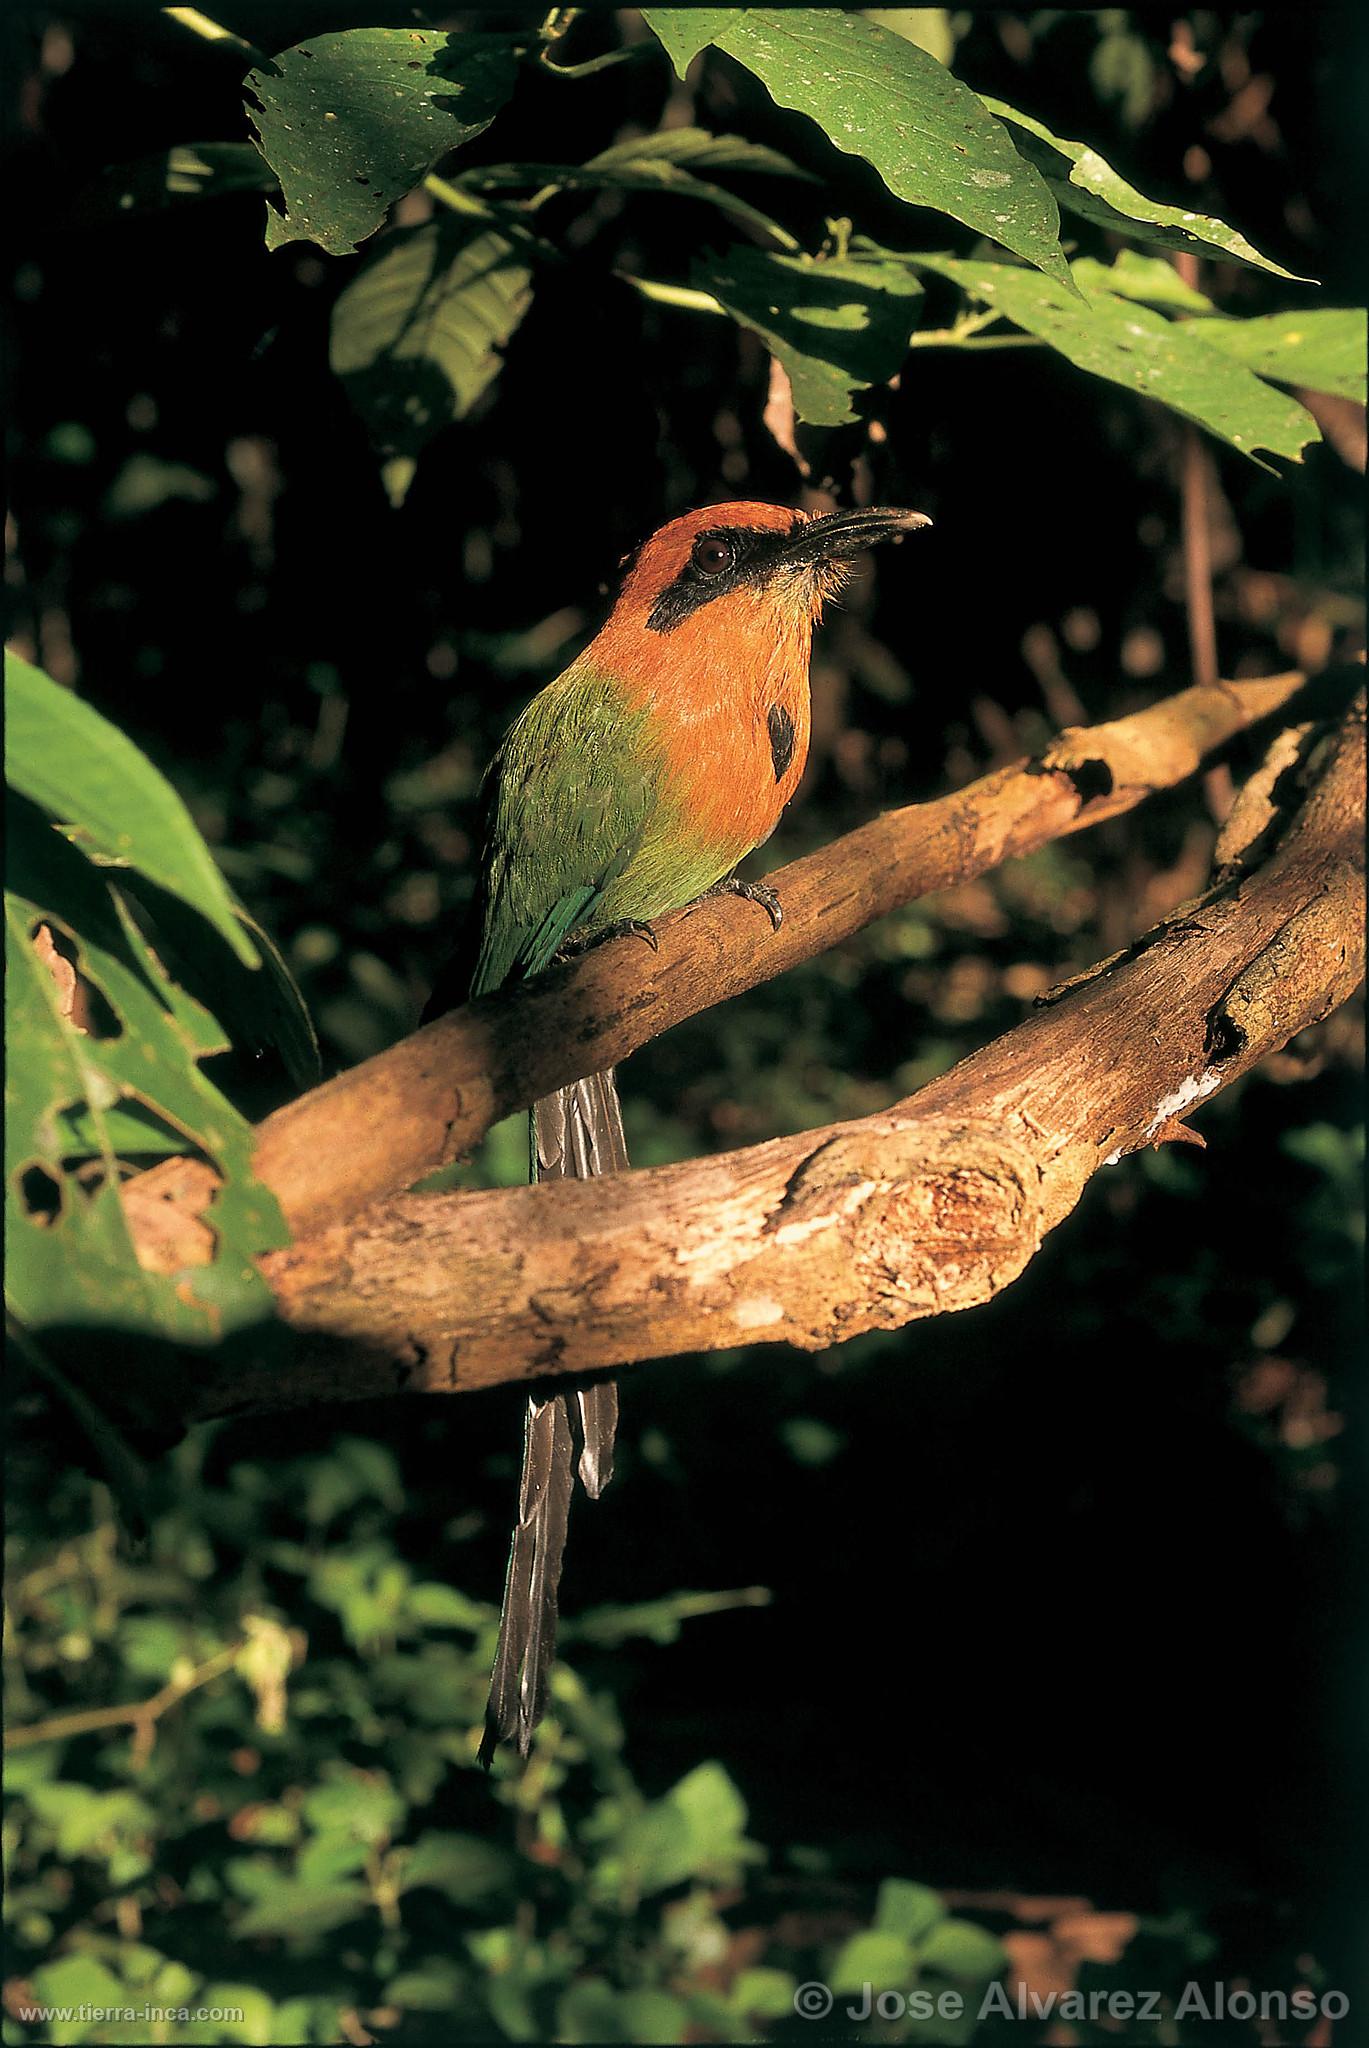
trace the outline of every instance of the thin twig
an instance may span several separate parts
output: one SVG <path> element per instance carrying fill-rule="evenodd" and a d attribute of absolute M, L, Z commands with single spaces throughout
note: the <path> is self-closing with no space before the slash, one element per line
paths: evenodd
<path fill-rule="evenodd" d="M 1211 534 L 1209 495 L 1209 458 L 1198 427 L 1187 420 L 1181 427 L 1182 443 L 1180 470 L 1181 518 L 1185 592 L 1192 673 L 1197 684 L 1214 684 L 1219 674 L 1213 598 Z M 1183 250 L 1174 255 L 1174 265 L 1182 281 L 1196 291 L 1199 287 L 1199 263 L 1196 254 Z"/>
<path fill-rule="evenodd" d="M 82 1710 L 24 1726 L 5 1730 L 4 1745 L 6 1751 L 64 1739 L 112 1727 L 130 1724 L 135 1730 L 135 1751 L 142 1756 L 150 1750 L 157 1722 L 186 1696 L 232 1669 L 245 1644 L 240 1642 L 220 1652 L 178 1680 L 174 1678 L 151 1697 L 140 1702 Z"/>

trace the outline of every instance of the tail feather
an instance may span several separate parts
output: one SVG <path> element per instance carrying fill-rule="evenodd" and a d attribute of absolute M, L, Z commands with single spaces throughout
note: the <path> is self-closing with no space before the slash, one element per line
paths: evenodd
<path fill-rule="evenodd" d="M 516 1740 L 521 1755 L 527 1755 L 533 1731 L 544 1714 L 557 1633 L 557 1597 L 572 1486 L 573 1420 L 579 1422 L 579 1478 L 590 1498 L 597 1498 L 612 1477 L 618 1402 L 616 1382 L 598 1377 L 548 1396 L 528 1398 L 518 1522 L 513 1535 L 480 1759 L 487 1768 L 499 1743 Z M 607 1071 L 580 1081 L 538 1102 L 530 1115 L 534 1178 L 588 1178 L 626 1168 L 629 1163 L 613 1071 Z"/>
<path fill-rule="evenodd" d="M 615 1380 L 603 1379 L 581 1385 L 576 1391 L 581 1429 L 582 1447 L 578 1467 L 579 1478 L 590 1498 L 597 1499 L 613 1477 L 613 1458 L 618 1412 L 618 1390 Z"/>
<path fill-rule="evenodd" d="M 543 1179 L 564 1177 L 587 1178 L 627 1168 L 629 1163 L 613 1069 L 609 1069 L 557 1091 L 533 1106 L 532 1119 L 535 1141 L 536 1178 Z"/>

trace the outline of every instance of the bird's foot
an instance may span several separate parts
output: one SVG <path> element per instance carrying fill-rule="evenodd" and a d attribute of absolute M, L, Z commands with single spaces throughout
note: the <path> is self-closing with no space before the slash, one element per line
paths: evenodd
<path fill-rule="evenodd" d="M 729 876 L 715 885 L 707 894 L 732 894 L 758 904 L 765 909 L 775 932 L 779 930 L 783 920 L 783 910 L 777 894 L 773 887 L 764 881 L 748 881 Z"/>
<path fill-rule="evenodd" d="M 643 920 L 623 918 L 588 933 L 567 939 L 558 950 L 557 959 L 561 961 L 573 960 L 606 941 L 625 936 L 634 936 L 646 941 L 654 952 L 659 951 L 659 940 L 652 926 Z"/>
<path fill-rule="evenodd" d="M 659 952 L 659 939 L 652 925 L 646 921 L 630 918 L 625 918 L 612 921 L 597 937 L 604 940 L 618 937 L 633 936 L 646 941 L 653 952 Z"/>

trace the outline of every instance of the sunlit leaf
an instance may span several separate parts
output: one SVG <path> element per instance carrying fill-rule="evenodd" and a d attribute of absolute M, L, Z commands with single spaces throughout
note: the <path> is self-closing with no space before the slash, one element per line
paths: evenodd
<path fill-rule="evenodd" d="M 414 188 L 442 157 L 486 129 L 512 90 L 515 73 L 514 44 L 509 37 L 406 28 L 357 28 L 310 37 L 247 75 L 248 107 L 261 153 L 277 175 L 284 195 L 285 213 L 268 208 L 266 238 L 268 248 L 307 238 L 333 254 L 347 254 L 382 224 L 392 203 Z"/>
<path fill-rule="evenodd" d="M 148 1330 L 198 1344 L 270 1313 L 270 1295 L 253 1262 L 259 1253 L 287 1241 L 276 1202 L 251 1174 L 252 1130 L 201 1071 L 198 1060 L 225 1043 L 213 1018 L 172 982 L 141 936 L 117 885 L 116 871 L 96 867 L 22 799 L 13 798 L 6 918 L 10 1055 L 6 1094 L 7 1294 L 20 1320 L 37 1330 L 54 1323 Z M 136 1133 L 145 1116 L 154 1130 L 180 1133 L 180 1149 L 209 1158 L 225 1181 L 206 1217 L 216 1239 L 213 1263 L 174 1276 L 145 1271 L 138 1261 L 119 1195 L 120 1161 L 150 1150 Z M 67 1014 L 52 973 L 34 948 L 33 932 L 42 923 L 67 940 L 80 979 L 106 1007 L 104 1020 L 84 1031 Z M 77 1172 L 83 1158 L 98 1170 Z"/>
<path fill-rule="evenodd" d="M 953 1976 L 986 1980 L 995 1976 L 1004 1966 L 1005 1958 L 1003 1948 L 993 1936 L 973 1923 L 957 1919 L 942 1919 L 918 1946 L 918 1958 L 922 1967 L 937 1970 Z"/>
<path fill-rule="evenodd" d="M 1194 337 L 1275 382 L 1334 394 L 1366 403 L 1366 312 L 1362 309 L 1327 309 L 1238 320 L 1212 319 L 1192 326 Z"/>
<path fill-rule="evenodd" d="M 984 103 L 923 49 L 858 14 L 824 9 L 652 9 L 644 16 L 666 47 L 682 76 L 694 54 L 711 43 L 757 74 L 778 104 L 805 113 L 818 122 L 837 148 L 871 163 L 897 198 L 948 214 L 1072 287 L 1059 240 L 1059 212 L 1039 173 L 1016 151 L 1003 128 L 985 113 Z"/>
<path fill-rule="evenodd" d="M 1090 258 L 1078 258 L 1071 266 L 1076 283 L 1090 297 L 1099 291 L 1108 291 L 1113 295 L 1168 310 L 1205 314 L 1213 312 L 1212 301 L 1185 281 L 1171 262 L 1123 249 L 1109 265 Z"/>
<path fill-rule="evenodd" d="M 257 955 L 242 926 L 225 882 L 179 795 L 131 740 L 85 702 L 12 652 L 6 652 L 6 781 L 51 814 L 57 822 L 76 831 L 91 851 L 137 870 L 208 918 L 246 965 L 256 965 Z"/>
<path fill-rule="evenodd" d="M 888 1879 L 880 1884 L 876 1908 L 875 1925 L 880 1931 L 896 1935 L 907 1942 L 919 1940 L 946 1917 L 946 1906 L 940 1895 L 929 1887 L 901 1879 Z"/>
<path fill-rule="evenodd" d="M 1321 438 L 1317 424 L 1306 410 L 1236 363 L 1225 361 L 1196 337 L 1198 323 L 1166 321 L 1157 311 L 1100 293 L 1087 300 L 1065 294 L 1055 283 L 1015 266 L 920 254 L 910 260 L 959 284 L 970 296 L 998 309 L 1017 326 L 1045 340 L 1079 368 L 1164 404 L 1258 462 L 1260 449 L 1299 461 L 1303 447 Z"/>
<path fill-rule="evenodd" d="M 1085 144 L 1056 136 L 1044 124 L 989 95 L 981 95 L 982 104 L 1001 121 L 1010 125 L 1011 136 L 1026 158 L 1036 165 L 1060 205 L 1098 225 L 1170 248 L 1223 257 L 1296 281 L 1307 282 L 1263 255 L 1241 235 L 1218 219 L 1149 199 L 1120 176 L 1097 151 Z"/>

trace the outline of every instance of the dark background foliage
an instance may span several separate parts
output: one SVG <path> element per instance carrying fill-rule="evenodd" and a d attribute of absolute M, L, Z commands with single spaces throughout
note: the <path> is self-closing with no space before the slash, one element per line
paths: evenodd
<path fill-rule="evenodd" d="M 620 1475 L 601 1507 L 574 1512 L 564 1600 L 569 1614 L 689 1588 L 769 1587 L 772 1603 L 701 1618 L 672 1643 L 575 1644 L 576 1669 L 619 1703 L 631 1771 L 650 1795 L 715 1756 L 740 1788 L 772 1861 L 747 1894 L 746 1924 L 774 1929 L 785 1913 L 859 1921 L 879 1880 L 901 1874 L 962 1893 L 1061 1894 L 1144 1917 L 1131 1960 L 1286 1986 L 1310 1955 L 1334 1983 L 1349 1959 L 1350 1586 L 1339 1425 L 1355 1345 L 1355 1023 L 1337 1016 L 1202 1113 L 1208 1148 L 1133 1157 L 1102 1178 L 1016 1286 L 984 1309 L 814 1358 L 763 1348 L 628 1375 Z M 552 231 L 570 260 L 544 277 L 489 402 L 433 444 L 401 511 L 388 506 L 362 429 L 326 365 L 329 307 L 355 267 L 300 244 L 267 256 L 258 194 L 83 225 L 79 199 L 104 167 L 183 140 L 242 136 L 238 67 L 158 15 L 88 7 L 6 23 L 15 117 L 5 169 L 17 264 L 10 347 L 10 632 L 134 737 L 182 789 L 236 889 L 287 951 L 334 1071 L 410 1030 L 468 896 L 476 781 L 508 718 L 594 630 L 619 556 L 666 516 L 721 495 L 797 502 L 801 478 L 763 424 L 767 360 L 732 327 L 586 280 L 596 249 L 626 247 L 657 277 L 717 228 L 684 202 L 616 195 L 557 199 Z M 819 480 L 930 511 L 935 532 L 879 562 L 829 624 L 815 666 L 815 753 L 801 802 L 764 857 L 774 865 L 888 805 L 930 796 L 1036 744 L 1058 723 L 1119 715 L 1187 681 L 1174 419 L 1037 351 L 925 351 L 865 408 L 879 423 L 801 436 Z M 743 1142 L 886 1104 L 1014 1022 L 1043 988 L 1101 956 L 1202 885 L 1216 827 L 1200 786 L 912 911 L 636 1056 L 623 1077 L 630 1142 L 644 1163 Z M 1363 30 L 1352 9 L 1266 13 L 959 15 L 958 75 L 1096 143 L 1143 188 L 1222 216 L 1341 305 L 1361 296 Z M 388 1446 L 399 1482 L 384 1536 L 415 1577 L 497 1597 L 517 1458 L 514 1397 L 301 1414 L 206 1432 L 197 1487 L 254 1504 L 215 1568 L 236 1572 L 345 1438 Z M 1356 474 L 1327 446 L 1277 478 L 1212 445 L 1222 672 L 1320 666 L 1358 646 Z M 776 143 L 827 180 L 812 204 L 892 237 L 894 206 L 871 173 L 716 59 L 694 92 L 647 58 L 575 84 L 534 75 L 466 160 L 578 159 L 663 115 Z M 11 1509 L 25 1570 L 83 1533 L 102 1496 L 19 1463 Z M 325 6 L 236 4 L 222 18 L 272 48 L 339 22 Z M 490 1795 L 464 1770 L 430 1792 L 428 1819 L 483 1833 Z M 1225 268 L 1204 279 L 1229 311 L 1289 304 L 1274 280 Z M 226 1075 L 240 1105 L 259 1115 L 288 1087 L 266 1055 Z M 274 1609 L 326 1645 L 328 1620 L 262 1562 Z M 264 1981 L 265 1963 L 220 1957 L 211 1915 L 189 1960 L 213 1976 Z M 22 1720 L 65 1703 L 60 1662 L 36 1677 Z M 1256 739 L 1230 753 L 1237 780 L 1259 757 Z"/>

